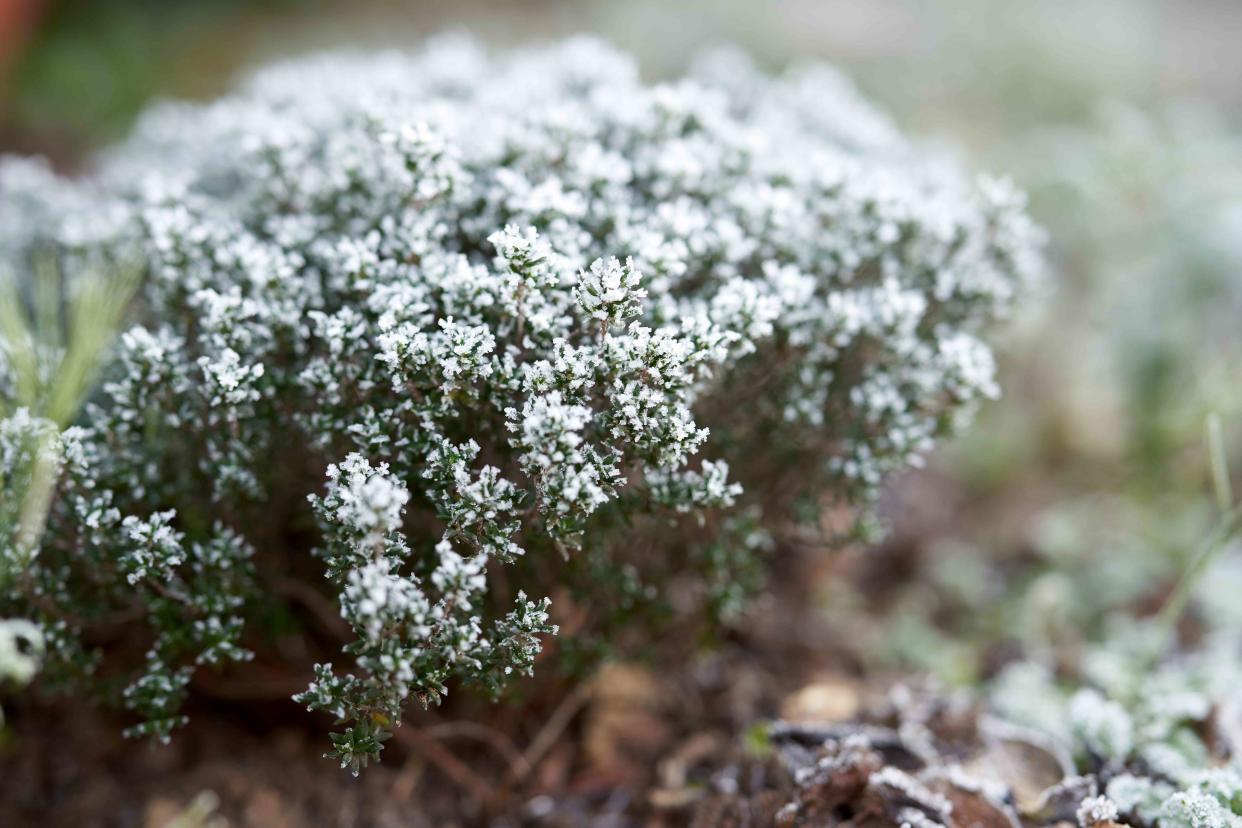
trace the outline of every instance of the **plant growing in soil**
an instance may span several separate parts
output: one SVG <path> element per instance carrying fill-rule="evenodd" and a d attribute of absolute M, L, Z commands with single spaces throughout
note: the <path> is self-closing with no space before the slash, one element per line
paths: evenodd
<path fill-rule="evenodd" d="M 65 182 L 34 161 L 10 159 L 0 169 L 4 258 L 16 268 L 42 255 L 67 268 L 137 256 L 147 270 L 132 326 L 108 358 L 102 385 L 72 429 L 53 428 L 62 467 L 45 537 L 25 555 L 11 533 L 3 542 L 20 587 L 3 597 L 0 614 L 33 618 L 48 641 L 45 675 L 108 688 L 119 678 L 138 733 L 165 739 L 185 720 L 180 708 L 197 669 L 247 661 L 265 645 L 253 622 L 271 618 L 281 595 L 327 592 L 352 632 L 342 658 L 304 667 L 309 686 L 297 699 L 340 720 L 332 754 L 355 770 L 377 755 L 408 702 L 438 703 L 453 682 L 477 683 L 498 694 L 512 676 L 529 673 L 553 624 L 547 595 L 564 596 L 584 633 L 643 623 L 637 608 L 692 572 L 691 605 L 735 613 L 755 577 L 757 556 L 793 520 L 816 523 L 817 509 L 862 513 L 885 475 L 907 465 L 997 390 L 981 329 L 1006 311 L 1037 268 L 1039 238 L 1013 188 L 922 156 L 830 69 L 809 66 L 770 80 L 733 55 L 714 58 L 678 83 L 645 86 L 629 59 L 590 39 L 491 60 L 470 42 L 438 41 L 419 55 L 325 55 L 272 66 L 217 103 L 160 105 L 83 181 Z M 9 457 L 21 421 L 49 429 L 24 407 L 6 419 L 0 456 Z M 11 345 L 0 363 L 0 397 L 14 399 Z M 116 641 L 145 640 L 140 659 Z"/>

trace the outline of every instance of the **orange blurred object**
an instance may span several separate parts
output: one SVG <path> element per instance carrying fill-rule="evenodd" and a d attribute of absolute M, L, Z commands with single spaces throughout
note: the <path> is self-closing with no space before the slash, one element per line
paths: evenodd
<path fill-rule="evenodd" d="M 11 64 L 19 52 L 22 45 L 34 28 L 34 24 L 45 4 L 44 0 L 0 0 L 0 73 L 4 72 Z"/>

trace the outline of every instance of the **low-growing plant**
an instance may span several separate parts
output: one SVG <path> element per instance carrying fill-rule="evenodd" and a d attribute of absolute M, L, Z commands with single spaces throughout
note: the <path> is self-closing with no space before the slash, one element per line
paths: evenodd
<path fill-rule="evenodd" d="M 996 710 L 1010 720 L 1032 728 L 1065 754 L 1066 762 L 1107 795 L 1102 805 L 1128 825 L 1161 828 L 1193 828 L 1242 825 L 1242 767 L 1237 758 L 1238 629 L 1223 626 L 1212 630 L 1204 648 L 1170 655 L 1162 650 L 1165 632 L 1159 626 L 1121 618 L 1108 640 L 1090 646 L 1083 655 L 1081 677 L 1072 683 L 1059 682 L 1048 668 L 1031 661 L 1010 665 L 989 688 Z M 1152 652 L 1165 652 L 1159 664 L 1152 664 Z"/>
<path fill-rule="evenodd" d="M 37 618 L 48 640 L 48 672 L 125 678 L 124 703 L 141 719 L 130 732 L 169 738 L 197 668 L 249 660 L 264 641 L 246 627 L 282 596 L 322 583 L 353 632 L 342 664 L 305 665 L 309 687 L 297 700 L 340 720 L 332 754 L 355 770 L 377 755 L 409 699 L 436 704 L 454 681 L 479 683 L 494 693 L 531 668 L 553 626 L 548 595 L 573 604 L 576 636 L 641 622 L 640 604 L 660 597 L 672 577 L 697 572 L 696 604 L 735 612 L 763 549 L 789 525 L 827 507 L 864 511 L 877 486 L 997 391 L 982 328 L 1006 311 L 1038 266 L 1038 238 L 1014 189 L 920 154 L 829 68 L 808 66 L 770 80 L 732 56 L 706 61 L 687 81 L 645 86 L 629 59 L 590 39 L 491 60 L 469 41 L 438 41 L 422 54 L 327 55 L 272 66 L 217 103 L 159 105 L 84 181 L 63 182 L 34 161 L 8 160 L 0 169 L 0 195 L 15 217 L 0 241 L 11 262 L 52 254 L 64 263 L 138 255 L 147 265 L 137 325 L 125 333 L 80 424 L 57 435 L 64 461 L 47 535 L 0 608 Z M 102 629 L 145 630 L 146 656 L 137 663 Z"/>

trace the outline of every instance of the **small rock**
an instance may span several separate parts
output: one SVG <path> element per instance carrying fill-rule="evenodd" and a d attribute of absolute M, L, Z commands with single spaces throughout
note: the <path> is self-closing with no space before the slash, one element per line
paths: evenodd
<path fill-rule="evenodd" d="M 855 718 L 861 710 L 860 694 L 855 684 L 850 680 L 837 676 L 826 676 L 804 687 L 787 697 L 781 705 L 781 717 L 791 722 L 842 722 Z"/>

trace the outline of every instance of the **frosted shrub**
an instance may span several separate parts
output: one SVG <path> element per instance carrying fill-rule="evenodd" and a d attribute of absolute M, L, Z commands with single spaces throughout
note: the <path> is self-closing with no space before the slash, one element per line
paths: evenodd
<path fill-rule="evenodd" d="M 123 335 L 99 393 L 77 427 L 63 434 L 65 465 L 49 532 L 11 604 L 49 630 L 47 672 L 126 669 L 93 629 L 145 619 L 149 649 L 123 696 L 146 732 L 167 738 L 197 666 L 247 660 L 263 639 L 245 632 L 291 581 L 326 582 L 355 636 L 336 665 L 320 663 L 300 702 L 341 719 L 334 754 L 354 768 L 371 758 L 410 698 L 434 704 L 456 678 L 498 691 L 511 676 L 530 672 L 545 637 L 555 632 L 546 594 L 584 600 L 593 629 L 608 630 L 676 573 L 700 572 L 704 603 L 735 610 L 752 560 L 803 506 L 864 505 L 886 473 L 908 464 L 996 388 L 981 328 L 1006 310 L 1036 267 L 1037 237 L 1013 189 L 920 157 L 830 69 L 809 67 L 770 81 L 731 56 L 708 61 L 690 80 L 646 87 L 629 59 L 592 40 L 490 60 L 469 42 L 439 41 L 421 55 L 321 56 L 271 67 L 216 104 L 157 106 L 86 182 L 66 183 L 26 160 L 0 167 L 0 191 L 22 222 L 4 228 L 4 253 L 16 264 L 51 250 L 64 261 L 139 253 L 149 265 L 138 324 Z"/>

